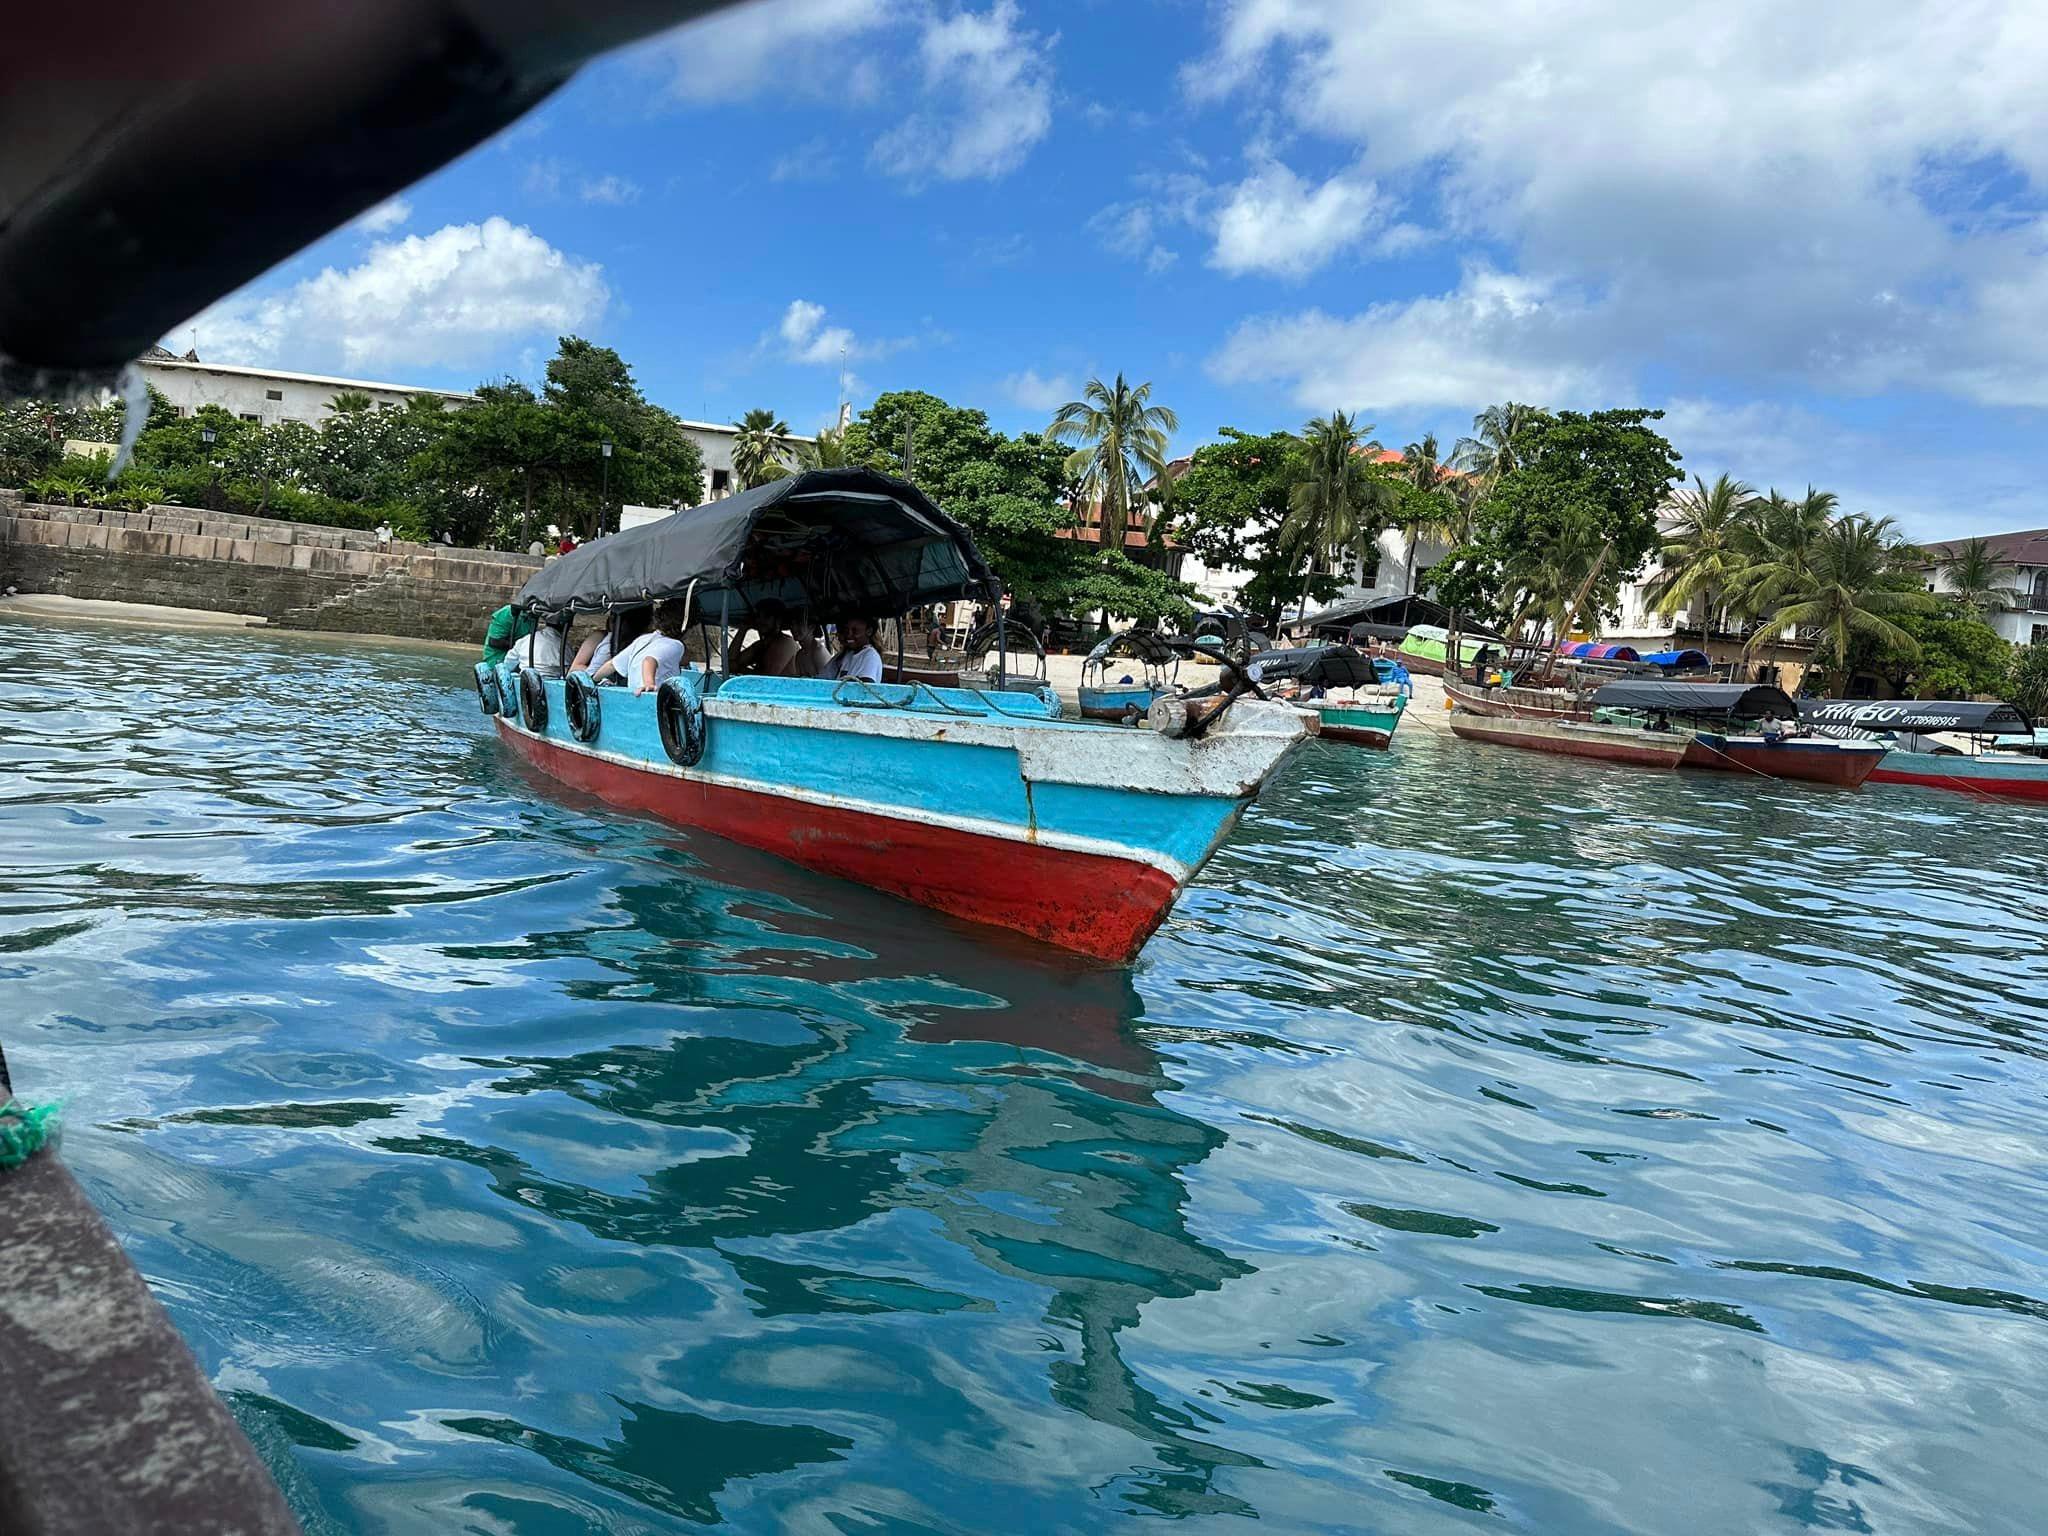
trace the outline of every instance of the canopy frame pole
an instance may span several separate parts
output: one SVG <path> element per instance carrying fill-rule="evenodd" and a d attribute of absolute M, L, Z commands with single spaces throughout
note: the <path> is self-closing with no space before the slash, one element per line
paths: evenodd
<path fill-rule="evenodd" d="M 996 620 L 996 634 L 998 653 L 998 664 L 996 678 L 997 687 L 999 691 L 1005 687 L 1007 672 L 1006 609 L 1003 589 L 998 585 L 996 596 L 997 615 Z"/>
<path fill-rule="evenodd" d="M 722 588 L 720 608 L 720 671 L 722 675 L 730 676 L 730 662 L 729 645 L 730 635 L 728 617 L 730 590 Z"/>

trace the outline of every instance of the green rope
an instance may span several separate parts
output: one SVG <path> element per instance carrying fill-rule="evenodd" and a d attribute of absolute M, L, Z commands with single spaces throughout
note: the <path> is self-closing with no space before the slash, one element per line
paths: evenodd
<path fill-rule="evenodd" d="M 0 1171 L 19 1166 L 45 1145 L 54 1132 L 54 1126 L 50 1124 L 57 1112 L 57 1104 L 30 1106 L 11 1098 L 0 1109 Z"/>

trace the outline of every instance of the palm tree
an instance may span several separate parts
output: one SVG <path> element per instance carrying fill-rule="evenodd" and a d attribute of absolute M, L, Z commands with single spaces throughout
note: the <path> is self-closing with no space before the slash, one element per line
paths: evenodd
<path fill-rule="evenodd" d="M 1757 496 L 1750 486 L 1724 473 L 1710 487 L 1696 474 L 1692 491 L 1682 491 L 1675 497 L 1677 524 L 1665 536 L 1658 558 L 1660 570 L 1648 585 L 1645 596 L 1658 613 L 1669 619 L 1682 609 L 1689 611 L 1703 633 L 1720 626 L 1725 596 L 1732 582 L 1741 574 L 1743 558 L 1737 542 Z"/>
<path fill-rule="evenodd" d="M 1886 583 L 1912 567 L 1916 552 L 1893 534 L 1893 519 L 1855 515 L 1827 524 L 1806 553 L 1806 579 L 1753 631 L 1747 649 L 1759 649 L 1788 627 L 1812 634 L 1840 673 L 1834 685 L 1838 691 L 1848 681 L 1851 640 L 1861 637 L 1907 657 L 1918 654 L 1918 643 L 1887 616 L 1925 612 L 1933 600 L 1923 591 L 1901 589 Z"/>
<path fill-rule="evenodd" d="M 1403 503 L 1404 563 L 1404 596 L 1412 596 L 1415 590 L 1415 565 L 1419 539 L 1424 533 L 1458 543 L 1454 536 L 1462 526 L 1468 502 L 1464 492 L 1471 480 L 1440 459 L 1438 441 L 1433 432 L 1406 446 L 1397 474 L 1424 495 Z"/>
<path fill-rule="evenodd" d="M 1481 480 L 1489 487 L 1520 466 L 1525 458 L 1529 428 L 1547 414 L 1539 408 L 1513 401 L 1488 407 L 1474 418 L 1472 435 L 1457 442 L 1450 462 L 1457 468 Z"/>
<path fill-rule="evenodd" d="M 1963 607 L 1981 619 L 1985 614 L 2005 611 L 2017 605 L 2018 593 L 2009 580 L 2017 571 L 2016 565 L 1998 555 L 1988 539 L 1974 536 L 1954 546 L 1939 567 L 1949 584 L 1951 596 Z"/>
<path fill-rule="evenodd" d="M 843 427 L 818 431 L 813 443 L 797 443 L 796 449 L 799 467 L 803 469 L 834 468 L 848 467 L 851 462 L 848 456 Z"/>
<path fill-rule="evenodd" d="M 1178 417 L 1169 407 L 1148 405 L 1152 386 L 1147 382 L 1131 388 L 1119 372 L 1112 386 L 1090 378 L 1081 399 L 1060 406 L 1047 431 L 1048 438 L 1080 444 L 1068 458 L 1065 469 L 1083 501 L 1098 501 L 1101 507 L 1101 548 L 1122 551 L 1133 505 L 1142 505 L 1142 488 L 1150 478 L 1165 486 L 1169 436 L 1178 429 Z"/>
<path fill-rule="evenodd" d="M 346 415 L 367 413 L 373 409 L 374 403 L 368 393 L 352 390 L 342 390 L 331 397 L 328 407 L 332 414 Z"/>
<path fill-rule="evenodd" d="M 789 470 L 783 456 L 790 449 L 788 424 L 769 409 L 757 408 L 748 410 L 738 424 L 732 451 L 734 473 L 741 489 L 750 489 L 787 475 Z"/>
<path fill-rule="evenodd" d="M 1839 499 L 1832 493 L 1810 489 L 1798 501 L 1783 496 L 1774 489 L 1761 499 L 1753 499 L 1744 517 L 1737 523 L 1732 539 L 1736 558 L 1726 594 L 1726 607 L 1752 619 L 1771 612 L 1811 584 L 1810 566 L 1815 546 L 1832 523 Z"/>
<path fill-rule="evenodd" d="M 1374 446 L 1363 439 L 1373 428 L 1338 410 L 1310 421 L 1303 430 L 1302 478 L 1289 488 L 1289 510 L 1278 533 L 1280 548 L 1293 560 L 1306 560 L 1298 616 L 1304 615 L 1317 559 L 1335 562 L 1355 552 L 1363 561 L 1368 544 L 1376 536 L 1386 501 L 1385 487 L 1366 459 L 1363 450 Z"/>

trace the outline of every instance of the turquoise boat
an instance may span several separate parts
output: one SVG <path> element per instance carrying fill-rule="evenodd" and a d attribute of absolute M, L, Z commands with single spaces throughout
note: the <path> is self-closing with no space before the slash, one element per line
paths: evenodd
<path fill-rule="evenodd" d="M 613 617 L 667 598 L 685 603 L 709 670 L 693 666 L 646 693 L 595 684 L 588 674 L 550 678 L 514 657 L 475 669 L 479 696 L 505 746 L 545 775 L 616 804 L 780 855 L 816 871 L 1100 959 L 1131 959 L 1255 796 L 1311 730 L 1297 710 L 1262 700 L 1235 666 L 1225 687 L 1160 702 L 1145 729 L 1113 732 L 1063 717 L 1056 693 L 907 683 L 733 675 L 725 667 L 734 628 L 771 597 L 791 613 L 889 615 L 961 598 L 999 603 L 1001 590 L 966 532 L 909 483 L 863 469 L 831 469 L 800 474 L 585 546 L 536 574 L 514 601 L 542 626 L 565 630 L 577 616 Z"/>
<path fill-rule="evenodd" d="M 1266 651 L 1255 658 L 1254 671 L 1261 684 L 1275 689 L 1297 708 L 1314 713 L 1319 722 L 1319 734 L 1327 740 L 1381 750 L 1387 750 L 1412 695 L 1412 683 L 1405 668 L 1397 662 L 1371 656 L 1347 644 Z M 1342 697 L 1331 696 L 1331 690 L 1341 690 Z"/>

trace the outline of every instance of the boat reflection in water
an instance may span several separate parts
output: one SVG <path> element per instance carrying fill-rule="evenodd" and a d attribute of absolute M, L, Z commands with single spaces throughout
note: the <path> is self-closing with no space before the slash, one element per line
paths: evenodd
<path fill-rule="evenodd" d="M 879 1453 L 892 1459 L 891 1485 L 917 1488 L 928 1519 L 952 1529 L 985 1524 L 988 1487 L 1014 1465 L 1017 1529 L 1059 1520 L 1067 1490 L 1084 1482 L 1134 1512 L 1255 1514 L 1215 1481 L 1218 1468 L 1260 1465 L 1148 1390 L 1126 1360 L 1119 1340 L 1150 1304 L 1212 1290 L 1252 1270 L 1189 1232 L 1184 1174 L 1223 1143 L 1223 1133 L 1160 1102 L 1175 1084 L 1133 1028 L 1142 1006 L 1128 976 L 943 922 L 703 835 L 676 842 L 645 879 L 619 883 L 598 927 L 534 936 L 519 957 L 569 968 L 579 997 L 604 1000 L 629 1037 L 493 1060 L 478 1125 L 383 1140 L 385 1149 L 473 1165 L 507 1203 L 597 1241 L 597 1257 L 556 1270 L 558 1295 L 529 1297 L 566 1327 L 587 1327 L 592 1294 L 627 1296 L 634 1326 L 658 1325 L 659 1345 L 588 1334 L 597 1404 L 544 1402 L 519 1419 L 449 1415 L 443 1430 L 533 1454 L 565 1473 L 646 1505 L 708 1521 L 745 1481 Z M 597 1124 L 638 1126 L 682 1156 L 620 1159 L 534 1152 L 528 1103 L 584 1104 Z M 1099 1460 L 1042 1480 L 1046 1435 L 1062 1454 Z M 1060 1430 L 1057 1414 L 1074 1412 L 1132 1438 Z M 650 1010 L 684 1021 L 668 1038 L 648 1038 Z M 850 1371 L 858 1389 L 836 1390 L 818 1373 Z M 609 1434 L 577 1426 L 624 1408 Z M 959 1454 L 974 1456 L 977 1480 L 956 1476 Z M 693 1407 L 662 1399 L 687 1381 Z M 1058 1413 L 1016 1411 L 1048 1396 Z"/>

